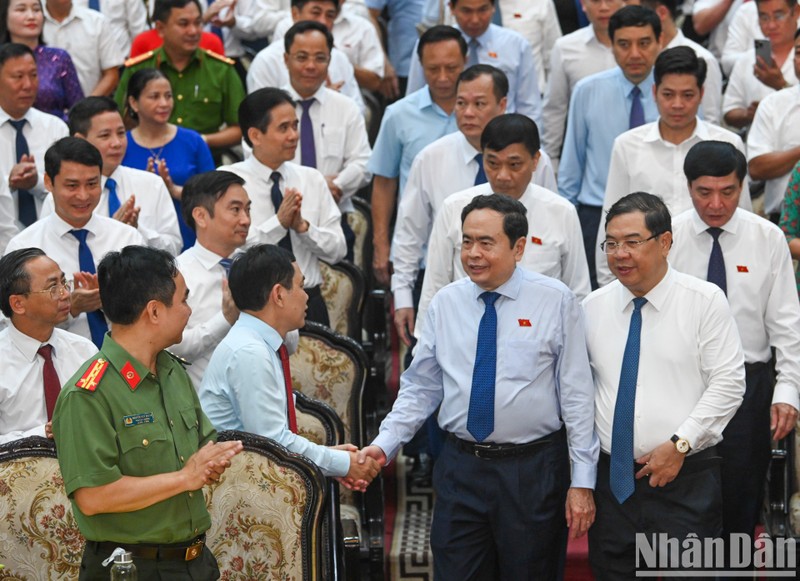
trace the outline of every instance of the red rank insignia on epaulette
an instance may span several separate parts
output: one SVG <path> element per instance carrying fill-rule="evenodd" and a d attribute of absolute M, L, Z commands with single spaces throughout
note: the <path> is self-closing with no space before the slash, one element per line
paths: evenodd
<path fill-rule="evenodd" d="M 494 58 L 498 58 L 498 56 L 496 52 L 489 52 L 488 55 L 489 57 Z"/>
<path fill-rule="evenodd" d="M 132 390 L 135 390 L 141 378 L 129 360 L 121 369 L 122 376 L 123 378 Z"/>
<path fill-rule="evenodd" d="M 747 266 L 742 265 L 738 265 L 737 268 L 737 272 L 742 273 L 749 273 L 749 270 Z"/>
<path fill-rule="evenodd" d="M 518 319 L 519 326 L 522 327 L 531 327 L 531 321 L 528 319 Z"/>
<path fill-rule="evenodd" d="M 543 243 L 542 239 L 534 236 L 531 236 L 531 241 L 533 244 L 542 245 Z"/>
<path fill-rule="evenodd" d="M 108 361 L 101 358 L 95 361 L 87 370 L 84 374 L 76 383 L 77 387 L 93 392 L 95 390 L 108 366 Z"/>

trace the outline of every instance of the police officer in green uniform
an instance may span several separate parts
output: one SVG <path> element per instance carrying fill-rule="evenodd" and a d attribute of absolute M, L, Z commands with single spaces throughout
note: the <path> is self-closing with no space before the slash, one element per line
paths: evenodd
<path fill-rule="evenodd" d="M 199 48 L 199 44 L 203 28 L 201 8 L 197 0 L 156 0 L 153 16 L 157 29 L 163 40 L 163 45 L 159 48 L 126 61 L 124 71 L 115 95 L 115 99 L 121 111 L 125 111 L 128 79 L 136 71 L 143 68 L 159 68 L 170 80 L 175 105 L 169 122 L 200 132 L 212 150 L 238 145 L 242 136 L 238 124 L 238 108 L 245 95 L 244 88 L 231 59 Z"/>
<path fill-rule="evenodd" d="M 141 579 L 183 580 L 215 580 L 220 576 L 216 560 L 205 544 L 205 533 L 211 524 L 201 487 L 217 480 L 243 446 L 240 442 L 215 443 L 216 432 L 203 412 L 193 386 L 181 363 L 163 348 L 179 342 L 191 311 L 186 301 L 188 290 L 169 253 L 140 246 L 130 246 L 105 256 L 98 267 L 98 281 L 104 313 L 112 324 L 112 331 L 106 335 L 101 351 L 65 383 L 54 410 L 53 429 L 64 483 L 79 528 L 87 541 L 80 570 L 80 580 L 108 580 L 109 571 L 101 565 L 117 546 L 131 551 Z"/>

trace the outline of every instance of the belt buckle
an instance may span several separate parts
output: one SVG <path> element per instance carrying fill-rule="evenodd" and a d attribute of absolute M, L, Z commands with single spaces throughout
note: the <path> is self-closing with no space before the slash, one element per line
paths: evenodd
<path fill-rule="evenodd" d="M 484 452 L 491 452 L 492 444 L 475 443 L 473 452 L 476 457 L 481 458 L 485 457 L 481 455 L 483 451 Z"/>
<path fill-rule="evenodd" d="M 184 560 L 189 561 L 196 559 L 202 552 L 203 542 L 199 542 L 186 548 Z"/>

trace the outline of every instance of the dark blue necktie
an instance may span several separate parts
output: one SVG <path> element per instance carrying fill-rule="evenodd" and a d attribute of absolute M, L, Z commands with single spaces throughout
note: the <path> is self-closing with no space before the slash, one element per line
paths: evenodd
<path fill-rule="evenodd" d="M 312 121 L 310 117 L 310 107 L 315 101 L 314 97 L 310 99 L 299 102 L 303 110 L 301 115 L 300 130 L 301 165 L 316 168 L 317 166 L 314 134 Z"/>
<path fill-rule="evenodd" d="M 475 177 L 474 184 L 475 186 L 487 183 L 487 178 L 484 170 L 483 161 L 483 157 L 482 153 L 477 153 L 474 158 L 478 165 L 478 170 Z"/>
<path fill-rule="evenodd" d="M 18 204 L 18 218 L 21 223 L 28 226 L 37 220 L 37 216 L 35 202 L 32 194 L 28 190 L 21 189 L 17 190 Z M 9 123 L 16 129 L 16 162 L 19 163 L 23 155 L 29 155 L 29 149 L 28 144 L 23 132 L 23 128 L 27 122 L 26 118 L 19 120 L 9 120 Z"/>
<path fill-rule="evenodd" d="M 647 299 L 639 297 L 633 299 L 634 306 L 622 363 L 619 386 L 615 407 L 612 435 L 610 474 L 610 489 L 620 504 L 632 495 L 635 489 L 634 474 L 633 430 L 635 402 L 639 363 L 642 318 L 641 310 Z"/>
<path fill-rule="evenodd" d="M 96 273 L 96 269 L 92 253 L 86 242 L 88 231 L 84 229 L 74 229 L 69 231 L 79 242 L 79 267 L 82 272 Z M 102 311 L 98 310 L 86 313 L 90 330 L 92 341 L 98 348 L 101 348 L 104 336 L 108 329 L 106 321 Z"/>
<path fill-rule="evenodd" d="M 276 215 L 283 200 L 283 195 L 280 189 L 280 183 L 281 175 L 278 171 L 271 174 L 271 179 L 273 183 L 271 190 L 271 197 Z M 278 243 L 279 246 L 291 252 L 292 252 L 292 244 L 289 231 Z"/>
<path fill-rule="evenodd" d="M 113 217 L 121 205 L 116 189 L 117 184 L 115 180 L 111 178 L 107 178 L 106 183 L 106 187 L 108 190 L 108 213 L 109 217 Z"/>
<path fill-rule="evenodd" d="M 480 295 L 485 304 L 485 310 L 479 325 L 475 362 L 473 372 L 470 399 L 467 422 L 467 429 L 477 442 L 483 442 L 494 430 L 494 410 L 497 344 L 497 316 L 494 304 L 500 295 L 496 292 L 485 292 Z"/>
<path fill-rule="evenodd" d="M 226 278 L 230 276 L 230 271 L 233 261 L 233 259 L 229 258 L 224 258 L 219 261 L 219 264 L 224 268 L 225 272 Z"/>
<path fill-rule="evenodd" d="M 96 11 L 100 12 L 99 0 L 89 0 L 88 5 L 89 8 Z"/>
<path fill-rule="evenodd" d="M 631 92 L 632 101 L 630 113 L 629 126 L 629 130 L 643 125 L 645 123 L 644 112 L 641 97 L 641 89 L 635 85 Z"/>
<path fill-rule="evenodd" d="M 727 288 L 726 273 L 723 253 L 719 241 L 719 237 L 723 231 L 721 228 L 715 227 L 707 228 L 707 232 L 712 236 L 713 240 L 712 248 L 709 260 L 707 275 L 707 280 L 719 286 L 727 296 Z"/>

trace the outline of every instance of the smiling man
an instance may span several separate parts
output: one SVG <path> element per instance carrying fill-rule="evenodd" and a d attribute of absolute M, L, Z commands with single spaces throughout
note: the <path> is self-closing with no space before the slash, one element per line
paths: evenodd
<path fill-rule="evenodd" d="M 572 537 L 582 536 L 594 520 L 593 492 L 598 441 L 592 430 L 593 397 L 579 305 L 575 295 L 559 281 L 518 267 L 526 247 L 528 228 L 527 211 L 523 203 L 501 194 L 475 197 L 461 212 L 462 232 L 461 263 L 468 276 L 440 290 L 431 302 L 413 361 L 401 378 L 400 392 L 376 439 L 363 452 L 385 465 L 441 403 L 437 421 L 448 437 L 434 468 L 435 507 L 431 535 L 435 580 L 481 579 L 548 580 L 560 578 L 559 563 L 565 556 L 568 526 Z"/>
<path fill-rule="evenodd" d="M 247 239 L 248 245 L 259 243 L 277 244 L 295 255 L 298 263 L 305 276 L 305 289 L 309 296 L 308 319 L 328 325 L 329 320 L 326 306 L 322 299 L 320 288 L 322 281 L 319 260 L 335 263 L 345 257 L 346 247 L 344 235 L 340 224 L 341 214 L 331 194 L 324 176 L 318 170 L 293 163 L 298 143 L 298 120 L 293 99 L 283 90 L 271 88 L 257 90 L 246 97 L 239 108 L 239 119 L 246 143 L 252 147 L 253 155 L 245 161 L 219 168 L 235 173 L 243 178 L 251 201 L 252 226 Z"/>
<path fill-rule="evenodd" d="M 659 113 L 659 120 L 625 132 L 615 139 L 612 153 L 603 206 L 604 213 L 621 197 L 635 191 L 647 191 L 660 197 L 672 213 L 679 213 L 691 208 L 691 200 L 685 189 L 684 176 L 678 171 L 689 149 L 698 142 L 706 140 L 727 141 L 744 153 L 744 146 L 740 137 L 732 132 L 698 118 L 698 111 L 703 97 L 706 74 L 706 62 L 697 56 L 692 47 L 680 46 L 662 52 L 655 61 L 653 94 Z M 608 284 L 613 278 L 606 263 L 604 253 L 598 246 L 594 249 L 597 268 L 597 280 L 600 285 Z M 749 191 L 745 182 L 743 195 L 737 200 L 745 210 L 752 210 Z M 603 236 L 602 228 L 598 235 Z"/>
<path fill-rule="evenodd" d="M 702 539 L 719 537 L 722 531 L 722 500 L 717 445 L 722 438 L 722 432 L 740 404 L 744 393 L 744 357 L 735 321 L 722 291 L 712 284 L 672 269 L 667 259 L 673 239 L 670 213 L 661 198 L 639 191 L 619 199 L 606 214 L 604 248 L 610 270 L 618 280 L 592 293 L 583 303 L 586 325 L 586 338 L 595 386 L 595 426 L 601 449 L 596 488 L 597 519 L 589 534 L 589 560 L 597 579 L 635 579 L 637 567 L 636 534 L 667 533 L 681 542 L 690 533 Z"/>
<path fill-rule="evenodd" d="M 737 207 L 747 166 L 745 155 L 727 143 L 708 141 L 695 145 L 688 153 L 684 166 L 693 208 L 676 217 L 674 224 L 676 243 L 670 255 L 670 262 L 677 269 L 717 284 L 725 291 L 739 329 L 744 349 L 747 391 L 742 405 L 726 428 L 718 450 L 723 459 L 722 480 L 725 536 L 731 533 L 754 534 L 763 500 L 765 478 L 771 454 L 770 439 L 781 439 L 794 429 L 800 406 L 800 307 L 794 279 L 792 260 L 782 231 L 769 221 Z M 773 380 L 771 364 L 773 350 L 776 358 L 777 381 Z"/>
<path fill-rule="evenodd" d="M 24 230 L 9 242 L 6 253 L 22 248 L 34 247 L 41 249 L 67 273 L 71 273 L 73 286 L 69 330 L 90 339 L 99 347 L 108 328 L 103 312 L 96 278 L 96 263 L 108 252 L 131 244 L 145 244 L 137 229 L 120 222 L 94 213 L 101 195 L 102 156 L 88 141 L 73 137 L 65 137 L 51 146 L 45 154 L 45 186 L 53 195 L 54 212 Z"/>

